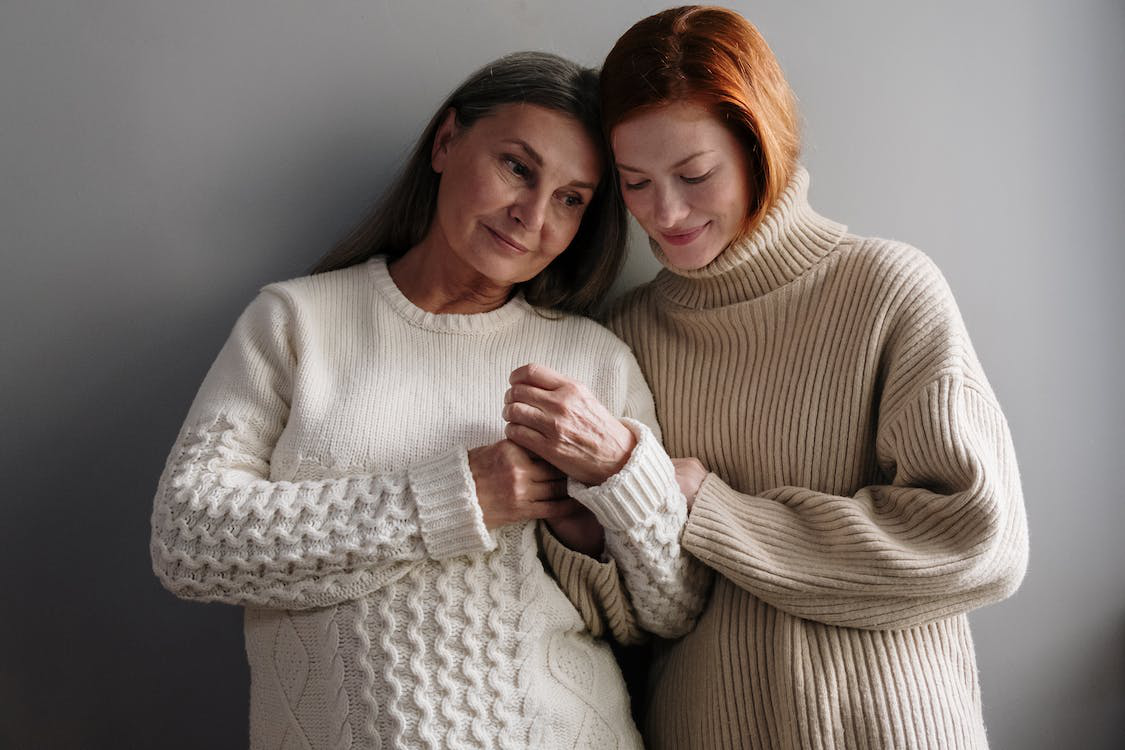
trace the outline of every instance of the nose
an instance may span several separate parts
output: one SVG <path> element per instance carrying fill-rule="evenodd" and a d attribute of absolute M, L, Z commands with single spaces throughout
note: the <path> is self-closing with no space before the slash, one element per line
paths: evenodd
<path fill-rule="evenodd" d="M 690 211 L 689 207 L 677 190 L 673 188 L 664 186 L 655 186 L 654 214 L 653 218 L 658 227 L 662 229 L 670 229 L 675 227 L 687 217 Z"/>
<path fill-rule="evenodd" d="M 521 190 L 509 210 L 509 214 L 512 219 L 527 231 L 531 233 L 537 233 L 542 229 L 551 196 L 546 190 L 532 189 Z"/>

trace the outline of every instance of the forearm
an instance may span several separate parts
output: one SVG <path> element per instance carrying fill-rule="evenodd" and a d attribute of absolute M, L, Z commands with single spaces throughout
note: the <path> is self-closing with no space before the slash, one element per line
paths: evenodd
<path fill-rule="evenodd" d="M 625 420 L 637 436 L 638 442 L 624 468 L 601 485 L 589 488 L 572 481 L 571 494 L 595 513 L 605 529 L 607 552 L 619 565 L 640 625 L 650 632 L 665 637 L 676 637 L 690 630 L 704 603 L 711 572 L 689 555 L 679 542 L 687 516 L 686 502 L 676 482 L 671 462 L 650 430 L 639 422 Z"/>
<path fill-rule="evenodd" d="M 684 545 L 710 567 L 763 600 L 794 615 L 834 625 L 878 629 L 914 626 L 973 609 L 1008 596 L 1021 581 L 1027 562 L 1027 533 L 1019 482 L 1006 426 L 995 407 L 977 394 L 936 387 L 901 414 L 884 437 L 894 454 L 897 473 L 894 482 L 863 487 L 848 497 L 797 487 L 780 487 L 752 494 L 739 493 L 713 474 L 702 484 L 684 535 Z"/>
<path fill-rule="evenodd" d="M 546 568 L 552 573 L 560 588 L 577 610 L 590 633 L 595 637 L 611 637 L 622 645 L 641 643 L 646 637 L 636 621 L 636 613 L 622 585 L 617 564 L 612 558 L 604 562 L 569 548 L 560 541 L 545 524 L 539 524 L 538 537 Z"/>
<path fill-rule="evenodd" d="M 482 523 L 462 451 L 450 453 L 425 464 L 389 474 L 302 482 L 274 482 L 248 475 L 242 467 L 258 465 L 265 448 L 255 445 L 251 430 L 222 418 L 184 431 L 173 451 L 162 477 L 154 504 L 151 547 L 154 569 L 167 589 L 184 598 L 293 609 L 324 605 L 352 597 L 393 577 L 395 567 L 429 557 L 442 558 L 489 548 L 492 542 Z"/>

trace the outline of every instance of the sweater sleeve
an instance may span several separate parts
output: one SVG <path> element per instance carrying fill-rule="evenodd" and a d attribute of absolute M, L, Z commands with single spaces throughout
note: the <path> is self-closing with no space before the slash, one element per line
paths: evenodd
<path fill-rule="evenodd" d="M 578 611 L 591 635 L 599 638 L 609 636 L 622 645 L 633 645 L 645 641 L 645 634 L 637 624 L 635 611 L 621 583 L 619 570 L 614 559 L 600 561 L 569 548 L 555 537 L 547 524 L 541 522 L 538 527 L 538 540 L 546 567 L 553 572 L 561 589 Z"/>
<path fill-rule="evenodd" d="M 686 501 L 677 484 L 673 464 L 661 445 L 652 397 L 634 358 L 628 354 L 624 368 L 627 380 L 627 398 L 622 419 L 637 436 L 637 444 L 624 468 L 600 485 L 589 487 L 573 480 L 569 482 L 569 494 L 591 510 L 605 529 L 607 552 L 619 567 L 640 626 L 651 633 L 664 637 L 679 637 L 690 630 L 705 602 L 711 578 L 710 570 L 686 552 L 680 541 L 687 517 Z"/>
<path fill-rule="evenodd" d="M 1008 426 L 973 353 L 956 308 L 942 281 L 935 300 L 923 300 L 903 326 L 906 332 L 890 348 L 891 362 L 880 402 L 874 453 L 886 481 L 861 488 L 851 496 L 839 496 L 790 485 L 754 494 L 739 493 L 713 473 L 706 478 L 696 498 L 683 539 L 685 547 L 719 573 L 770 604 L 799 617 L 833 625 L 870 629 L 908 628 L 964 612 L 1009 596 L 1020 584 L 1027 564 L 1028 540 L 1019 476 Z"/>
<path fill-rule="evenodd" d="M 373 475 L 356 474 L 315 481 L 270 481 L 270 460 L 289 416 L 300 346 L 295 307 L 284 294 L 267 287 L 242 315 L 200 389 L 168 459 L 155 495 L 150 549 L 155 573 L 167 589 L 186 599 L 289 609 L 327 606 L 381 587 L 421 559 L 453 557 L 491 549 L 495 543 L 484 524 L 463 447 L 397 471 Z"/>

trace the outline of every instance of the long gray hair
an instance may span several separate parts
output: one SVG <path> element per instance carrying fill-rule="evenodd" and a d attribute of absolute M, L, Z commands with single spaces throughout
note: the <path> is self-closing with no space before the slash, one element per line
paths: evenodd
<path fill-rule="evenodd" d="M 601 130 L 597 72 L 550 53 L 520 52 L 504 56 L 475 72 L 447 97 L 428 124 L 403 169 L 366 218 L 355 227 L 314 266 L 314 274 L 358 264 L 380 253 L 393 260 L 420 242 L 430 228 L 435 213 L 440 176 L 431 167 L 431 153 L 435 135 L 447 111 L 453 107 L 458 125 L 467 128 L 502 105 L 516 103 L 532 104 L 572 116 L 582 124 L 598 150 L 605 170 L 591 203 L 587 206 L 578 232 L 566 250 L 538 275 L 519 286 L 525 297 L 532 305 L 587 314 L 600 305 L 617 275 L 624 258 L 628 219 L 613 170 L 613 162 Z"/>

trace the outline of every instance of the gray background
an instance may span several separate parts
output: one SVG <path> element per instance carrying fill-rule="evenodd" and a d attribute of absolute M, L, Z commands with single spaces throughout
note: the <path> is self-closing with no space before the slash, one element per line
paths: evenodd
<path fill-rule="evenodd" d="M 505 51 L 541 47 L 596 65 L 627 25 L 663 5 L 637 1 L 388 3 L 354 0 L 99 0 L 0 1 L 0 292 L 3 497 L 0 747 L 231 748 L 247 744 L 247 677 L 237 608 L 179 602 L 160 588 L 150 571 L 147 548 L 151 495 L 167 451 L 196 388 L 242 307 L 268 281 L 301 274 L 377 195 L 438 101 L 470 70 Z M 777 2 L 735 3 L 769 38 L 801 100 L 814 207 L 860 232 L 904 239 L 926 250 L 944 268 L 1010 422 L 1021 463 L 1032 534 L 1030 575 L 1015 598 L 973 614 L 990 737 L 996 748 L 1111 747 L 1125 734 L 1125 506 L 1118 488 L 1123 455 L 1122 238 L 1125 233 L 1125 8 L 1121 1 Z M 644 281 L 656 267 L 638 243 L 621 287 Z"/>

